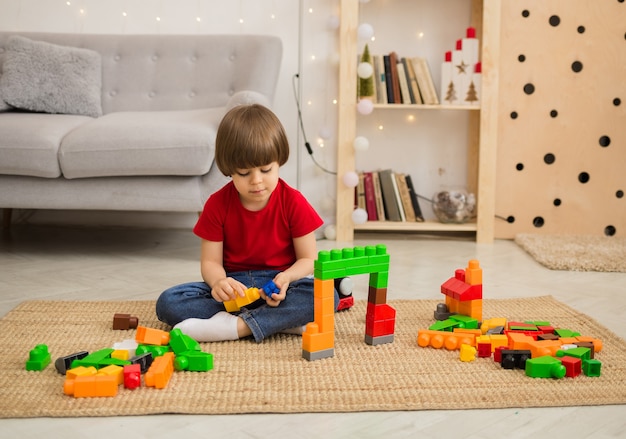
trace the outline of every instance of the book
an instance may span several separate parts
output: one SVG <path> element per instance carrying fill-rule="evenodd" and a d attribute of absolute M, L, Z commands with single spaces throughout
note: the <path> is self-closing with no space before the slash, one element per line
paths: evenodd
<path fill-rule="evenodd" d="M 364 180 L 364 186 L 365 194 L 366 210 L 368 214 L 368 221 L 377 221 L 378 218 L 376 204 L 373 177 L 371 172 L 363 172 Z"/>
<path fill-rule="evenodd" d="M 409 88 L 405 66 L 402 62 L 398 62 L 397 67 L 399 81 L 401 93 L 402 101 L 403 104 L 410 104 L 415 102 L 411 98 Z"/>
<path fill-rule="evenodd" d="M 364 187 L 364 176 L 362 172 L 358 172 L 358 183 L 356 189 L 356 207 L 366 210 L 365 185 Z"/>
<path fill-rule="evenodd" d="M 390 59 L 389 55 L 383 55 L 383 59 L 386 82 L 387 103 L 391 104 L 395 103 L 393 87 L 392 82 L 392 75 L 391 68 Z"/>
<path fill-rule="evenodd" d="M 379 173 L 378 171 L 372 171 L 372 176 L 375 198 L 376 206 L 378 221 L 385 221 L 385 212 Z"/>
<path fill-rule="evenodd" d="M 399 208 L 397 201 L 396 192 L 394 188 L 395 184 L 395 178 L 391 169 L 387 169 L 379 172 L 382 193 L 382 197 L 385 210 L 385 217 L 391 221 L 402 221 Z"/>
<path fill-rule="evenodd" d="M 419 222 L 423 222 L 424 218 L 420 207 L 419 200 L 418 196 L 413 184 L 411 176 L 409 174 L 405 175 L 405 179 L 411 200 L 416 219 Z"/>
<path fill-rule="evenodd" d="M 415 212 L 412 203 L 406 180 L 405 174 L 401 173 L 396 173 L 396 179 L 403 209 L 406 217 L 406 221 L 411 222 L 415 222 L 416 220 Z"/>
<path fill-rule="evenodd" d="M 386 80 L 385 72 L 384 63 L 383 57 L 379 55 L 374 55 L 373 59 L 376 78 L 377 103 L 388 103 L 387 99 Z"/>
<path fill-rule="evenodd" d="M 398 58 L 396 52 L 391 52 L 389 55 L 389 59 L 391 75 L 391 79 L 394 97 L 394 103 L 398 104 L 402 103 L 401 92 L 400 88 L 398 72 L 397 68 Z"/>
<path fill-rule="evenodd" d="M 437 94 L 433 81 L 429 66 L 425 58 L 415 57 L 411 59 L 415 72 L 419 88 L 422 94 L 424 104 L 435 105 L 439 104 L 439 100 Z"/>
<path fill-rule="evenodd" d="M 408 72 L 410 89 L 411 89 L 415 104 L 423 104 L 423 100 L 420 92 L 412 62 L 403 57 L 403 59 L 406 64 L 406 68 Z"/>
<path fill-rule="evenodd" d="M 396 173 L 392 171 L 392 181 L 393 189 L 395 200 L 396 205 L 398 206 L 398 210 L 400 215 L 400 221 L 404 222 L 405 220 L 406 222 L 406 217 L 402 203 L 396 177 Z"/>

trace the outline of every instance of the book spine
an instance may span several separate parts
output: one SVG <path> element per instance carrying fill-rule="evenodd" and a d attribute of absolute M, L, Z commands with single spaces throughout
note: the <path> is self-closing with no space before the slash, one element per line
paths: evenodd
<path fill-rule="evenodd" d="M 387 169 L 387 170 L 380 171 L 380 177 L 383 201 L 385 209 L 386 218 L 391 221 L 401 221 L 401 219 L 397 203 L 394 188 L 394 178 L 391 170 Z"/>
<path fill-rule="evenodd" d="M 398 57 L 395 52 L 391 52 L 389 56 L 390 58 L 390 66 L 393 92 L 394 96 L 394 103 L 398 104 L 402 103 L 401 97 L 401 93 L 398 74 L 397 67 Z"/>
<path fill-rule="evenodd" d="M 368 214 L 368 221 L 378 221 L 375 195 L 373 181 L 373 177 L 371 172 L 363 172 L 364 178 L 364 183 L 366 206 L 366 210 Z"/>
<path fill-rule="evenodd" d="M 419 223 L 424 221 L 424 219 L 419 202 L 419 199 L 414 187 L 411 176 L 407 174 L 405 177 L 408 189 L 416 219 Z"/>
<path fill-rule="evenodd" d="M 402 205 L 405 215 L 406 221 L 411 222 L 415 222 L 416 218 L 409 193 L 408 188 L 406 181 L 405 175 L 401 173 L 397 173 L 396 176 L 397 183 Z"/>
<path fill-rule="evenodd" d="M 372 178 L 373 182 L 377 213 L 378 221 L 385 221 L 386 217 L 385 216 L 385 211 L 384 206 L 381 186 L 379 172 L 373 170 L 372 174 Z"/>
<path fill-rule="evenodd" d="M 390 59 L 389 55 L 383 55 L 383 58 L 385 70 L 386 85 L 387 97 L 387 103 L 391 104 L 395 103 L 394 93 L 393 89 L 392 80 L 392 75 L 391 68 Z"/>
<path fill-rule="evenodd" d="M 406 221 L 406 216 L 403 208 L 401 199 L 399 189 L 396 178 L 396 174 L 392 172 L 391 175 L 391 180 L 393 189 L 393 193 L 395 200 L 394 200 L 399 212 L 400 218 L 402 222 Z"/>
<path fill-rule="evenodd" d="M 398 75 L 402 99 L 401 100 L 403 104 L 409 104 L 413 103 L 410 94 L 405 70 L 403 62 L 398 62 L 397 67 Z"/>

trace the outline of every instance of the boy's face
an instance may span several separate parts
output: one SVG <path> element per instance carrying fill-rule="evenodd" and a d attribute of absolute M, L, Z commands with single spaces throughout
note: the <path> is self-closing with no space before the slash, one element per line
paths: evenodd
<path fill-rule="evenodd" d="M 279 178 L 279 166 L 278 162 L 273 162 L 267 165 L 248 169 L 239 169 L 231 176 L 234 184 L 239 194 L 240 199 L 244 207 L 249 210 L 254 211 L 260 210 L 266 206 L 270 196 L 277 186 Z"/>

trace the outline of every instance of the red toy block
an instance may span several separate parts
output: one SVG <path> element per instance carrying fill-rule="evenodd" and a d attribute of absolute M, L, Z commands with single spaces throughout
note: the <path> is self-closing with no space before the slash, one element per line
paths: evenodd
<path fill-rule="evenodd" d="M 573 357 L 565 356 L 560 358 L 561 362 L 565 367 L 566 372 L 565 376 L 570 377 L 576 377 L 582 373 L 582 363 L 581 359 Z"/>
<path fill-rule="evenodd" d="M 141 383 L 141 368 L 139 364 L 128 365 L 124 366 L 124 372 L 123 370 L 124 378 L 124 387 L 132 390 L 140 387 Z"/>
<path fill-rule="evenodd" d="M 478 357 L 491 357 L 491 343 L 479 342 L 477 344 L 477 353 Z"/>

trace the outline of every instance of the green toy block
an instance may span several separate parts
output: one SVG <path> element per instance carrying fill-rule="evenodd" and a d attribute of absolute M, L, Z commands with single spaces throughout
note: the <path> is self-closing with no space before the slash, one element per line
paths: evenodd
<path fill-rule="evenodd" d="M 559 350 L 555 353 L 557 357 L 569 356 L 581 359 L 582 361 L 591 359 L 591 349 L 583 347 L 579 347 L 575 348 L 563 350 Z"/>
<path fill-rule="evenodd" d="M 462 315 L 458 314 L 454 314 L 450 316 L 450 319 L 459 323 L 458 327 L 468 329 L 479 329 L 479 324 L 478 320 L 469 316 Z"/>
<path fill-rule="evenodd" d="M 192 338 L 185 334 L 180 330 L 180 329 L 176 328 L 171 330 L 170 335 L 170 340 L 169 344 L 173 352 L 178 355 L 184 352 L 191 351 L 200 351 L 201 349 L 199 343 Z"/>
<path fill-rule="evenodd" d="M 41 371 L 45 369 L 51 361 L 51 356 L 48 350 L 48 346 L 44 344 L 38 344 L 29 353 L 29 358 L 26 362 L 25 367 L 27 371 Z"/>
<path fill-rule="evenodd" d="M 213 355 L 205 352 L 192 350 L 194 351 L 188 351 L 176 356 L 174 364 L 176 370 L 201 371 L 208 371 L 213 369 Z"/>
<path fill-rule="evenodd" d="M 445 319 L 447 320 L 438 321 L 436 322 L 428 328 L 429 330 L 442 331 L 447 331 L 452 332 L 454 328 L 459 327 L 460 327 L 460 323 L 461 322 L 450 319 Z"/>
<path fill-rule="evenodd" d="M 577 337 L 581 335 L 580 333 L 567 329 L 559 328 L 555 330 L 555 334 L 562 338 L 566 338 Z"/>
<path fill-rule="evenodd" d="M 538 329 L 534 324 L 520 325 L 513 325 L 515 324 L 509 325 L 509 330 L 521 331 L 537 331 Z"/>
<path fill-rule="evenodd" d="M 114 365 L 122 367 L 126 365 L 128 365 L 132 364 L 132 362 L 128 360 L 124 360 L 116 358 L 110 357 L 102 359 L 98 364 L 99 369 L 100 368 L 105 367 L 110 365 Z"/>
<path fill-rule="evenodd" d="M 371 273 L 369 279 L 369 286 L 377 288 L 387 288 L 388 284 L 389 272 L 387 271 L 382 271 L 380 272 Z"/>
<path fill-rule="evenodd" d="M 77 359 L 72 361 L 71 368 L 80 367 L 78 366 L 89 367 L 95 367 L 96 369 L 100 368 L 103 360 L 110 357 L 114 349 L 110 348 L 106 348 L 92 353 L 81 359 Z"/>
<path fill-rule="evenodd" d="M 136 355 L 141 355 L 147 353 L 151 353 L 154 358 L 161 356 L 170 351 L 171 351 L 171 347 L 168 345 L 164 346 L 152 345 L 140 344 L 136 350 Z"/>
<path fill-rule="evenodd" d="M 540 356 L 542 357 L 533 358 L 526 361 L 525 366 L 525 374 L 530 377 L 537 378 L 563 378 L 566 373 L 566 369 L 559 359 L 549 356 Z"/>
<path fill-rule="evenodd" d="M 537 327 L 542 326 L 551 326 L 549 321 L 526 321 L 523 323 L 525 323 L 537 326 Z"/>
<path fill-rule="evenodd" d="M 594 359 L 584 359 L 582 362 L 582 368 L 583 372 L 586 376 L 593 377 L 599 377 L 601 374 L 601 361 Z"/>

